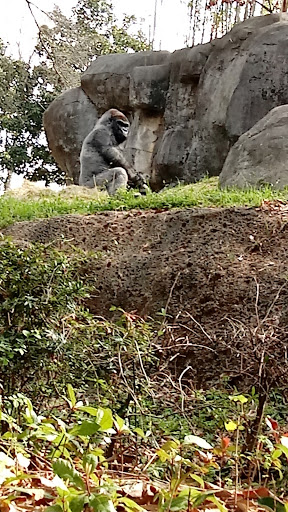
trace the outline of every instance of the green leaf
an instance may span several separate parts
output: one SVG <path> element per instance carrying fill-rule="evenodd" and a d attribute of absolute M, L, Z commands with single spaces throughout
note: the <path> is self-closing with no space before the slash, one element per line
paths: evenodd
<path fill-rule="evenodd" d="M 99 410 L 93 407 L 87 406 L 80 406 L 76 409 L 87 413 L 94 417 L 98 416 L 98 414 Z"/>
<path fill-rule="evenodd" d="M 259 504 L 270 510 L 274 512 L 286 512 L 285 505 L 275 498 L 271 497 L 262 497 L 264 498 L 260 498 L 257 500 Z"/>
<path fill-rule="evenodd" d="M 126 510 L 131 511 L 139 511 L 141 512 L 145 510 L 144 508 L 139 505 L 129 498 L 125 497 L 123 497 L 118 500 L 119 505 L 120 503 L 123 504 Z"/>
<path fill-rule="evenodd" d="M 175 498 L 173 498 L 171 502 L 170 509 L 169 509 L 171 512 L 186 511 L 188 507 L 188 495 L 186 496 L 179 496 Z M 168 505 L 169 501 L 167 500 L 164 505 L 164 510 L 166 509 L 165 505 Z"/>
<path fill-rule="evenodd" d="M 113 420 L 112 411 L 109 409 L 102 409 L 103 411 L 103 415 L 100 421 L 100 430 L 102 431 L 106 431 L 112 428 L 113 424 Z"/>
<path fill-rule="evenodd" d="M 91 506 L 95 512 L 116 512 L 116 510 L 111 499 L 107 496 L 97 494 L 99 495 L 91 495 L 89 501 L 90 508 Z"/>
<path fill-rule="evenodd" d="M 74 408 L 76 404 L 76 399 L 74 390 L 71 384 L 68 384 L 67 387 L 67 389 L 71 404 L 72 408 Z"/>
<path fill-rule="evenodd" d="M 282 454 L 282 450 L 280 449 L 275 449 L 272 453 L 271 457 L 272 459 L 273 460 L 278 459 Z"/>
<path fill-rule="evenodd" d="M 88 454 L 83 456 L 83 465 L 85 472 L 90 474 L 94 472 L 95 469 L 98 464 L 98 457 L 92 454 Z"/>
<path fill-rule="evenodd" d="M 194 495 L 194 489 L 192 489 L 192 491 L 190 487 L 190 495 L 190 501 L 194 504 L 192 505 L 196 508 L 202 504 L 210 495 L 209 490 L 208 492 L 198 491 L 197 490 L 197 494 Z"/>
<path fill-rule="evenodd" d="M 281 444 L 277 444 L 276 447 L 278 449 L 280 449 L 283 454 L 288 458 L 288 448 Z"/>
<path fill-rule="evenodd" d="M 210 444 L 200 437 L 198 436 L 192 435 L 189 435 L 185 436 L 183 444 L 185 445 L 189 445 L 194 444 L 202 448 L 203 449 L 213 449 L 213 448 Z"/>
<path fill-rule="evenodd" d="M 171 455 L 166 452 L 167 451 L 161 449 L 157 449 L 156 452 L 158 456 L 161 461 L 161 462 L 165 462 L 167 459 L 168 461 L 171 456 Z"/>
<path fill-rule="evenodd" d="M 220 511 L 221 512 L 228 512 L 226 506 L 215 496 L 214 495 L 206 497 L 207 501 L 209 501 L 215 504 L 216 506 Z"/>
<path fill-rule="evenodd" d="M 125 426 L 125 422 L 122 418 L 117 415 L 116 416 L 114 421 L 115 425 L 115 426 L 118 432 L 120 432 L 123 428 Z"/>
<path fill-rule="evenodd" d="M 225 423 L 225 429 L 230 432 L 234 431 L 238 428 L 238 424 L 233 421 L 229 421 L 228 423 Z"/>
<path fill-rule="evenodd" d="M 69 432 L 70 435 L 89 436 L 91 436 L 96 433 L 100 429 L 100 425 L 98 423 L 90 421 L 83 421 L 82 423 L 73 427 Z"/>
<path fill-rule="evenodd" d="M 44 512 L 63 512 L 62 507 L 59 505 L 51 505 L 53 506 L 49 506 L 45 508 Z"/>
<path fill-rule="evenodd" d="M 74 497 L 69 501 L 69 505 L 71 512 L 82 512 L 83 509 L 85 504 L 86 496 L 87 495 L 80 495 Z"/>
<path fill-rule="evenodd" d="M 243 404 L 249 401 L 248 400 L 244 395 L 232 395 L 234 396 L 229 396 L 229 399 L 233 401 L 242 403 Z"/>
<path fill-rule="evenodd" d="M 178 448 L 180 444 L 181 443 L 177 440 L 168 440 L 170 441 L 166 441 L 161 447 L 161 451 L 162 450 L 168 453 L 172 451 L 170 450 L 174 450 Z"/>
<path fill-rule="evenodd" d="M 206 498 L 207 494 L 194 488 L 190 487 L 180 492 L 178 496 L 172 500 L 171 506 L 169 510 L 172 512 L 182 511 L 186 511 L 188 507 L 189 502 L 195 507 L 201 504 Z M 168 500 L 164 503 L 163 507 L 164 511 L 169 504 L 170 500 Z"/>
<path fill-rule="evenodd" d="M 201 477 L 195 474 L 189 474 L 190 479 L 191 478 L 200 484 L 200 486 L 204 489 L 205 486 L 204 481 Z"/>
<path fill-rule="evenodd" d="M 146 437 L 144 432 L 140 427 L 139 429 L 138 427 L 134 429 L 134 432 L 140 436 L 141 438 L 145 439 L 145 437 Z"/>
<path fill-rule="evenodd" d="M 55 474 L 65 481 L 68 480 L 70 481 L 72 485 L 75 485 L 75 487 L 84 490 L 85 488 L 85 484 L 82 479 L 80 475 L 72 466 L 69 462 L 61 459 L 59 459 L 59 460 L 53 463 L 52 467 Z"/>

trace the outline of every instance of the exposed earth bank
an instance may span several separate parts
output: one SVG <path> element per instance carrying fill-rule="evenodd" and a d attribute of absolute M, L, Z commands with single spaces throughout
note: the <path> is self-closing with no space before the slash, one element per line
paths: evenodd
<path fill-rule="evenodd" d="M 83 270 L 83 276 L 93 287 L 93 294 L 86 305 L 97 315 L 110 316 L 115 313 L 109 311 L 111 305 L 119 306 L 126 311 L 136 311 L 139 315 L 157 317 L 162 308 L 166 308 L 170 327 L 167 331 L 167 344 L 173 344 L 173 363 L 178 373 L 190 365 L 192 374 L 205 383 L 227 374 L 232 384 L 237 384 L 244 379 L 252 381 L 257 378 L 262 359 L 267 353 L 274 368 L 270 378 L 276 382 L 281 376 L 282 369 L 275 370 L 273 360 L 287 365 L 288 313 L 287 263 L 288 243 L 288 213 L 283 205 L 267 205 L 258 209 L 199 209 L 111 212 L 88 216 L 72 215 L 30 222 L 20 222 L 2 231 L 4 235 L 10 235 L 17 240 L 47 243 L 54 241 L 63 251 L 75 246 L 90 251 L 100 251 L 101 255 L 98 260 L 92 259 Z M 162 356 L 170 354 L 166 345 Z"/>

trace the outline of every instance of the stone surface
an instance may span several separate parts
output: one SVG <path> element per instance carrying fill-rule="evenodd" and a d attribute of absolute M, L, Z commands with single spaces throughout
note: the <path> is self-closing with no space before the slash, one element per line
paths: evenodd
<path fill-rule="evenodd" d="M 131 107 L 142 109 L 146 109 L 157 112 L 164 112 L 166 104 L 166 98 L 169 85 L 170 65 L 163 65 L 135 67 L 131 73 L 130 92 L 129 98 Z"/>
<path fill-rule="evenodd" d="M 231 32 L 221 39 L 212 42 L 212 48 L 198 83 L 193 134 L 190 153 L 187 161 L 186 170 L 187 181 L 197 179 L 206 173 L 210 175 L 219 175 L 229 150 L 240 135 L 248 130 L 272 108 L 282 104 L 288 103 L 288 88 L 283 86 L 288 82 L 288 61 L 284 56 L 288 43 L 288 20 L 287 13 L 281 16 L 277 14 L 250 19 L 234 27 Z M 273 87 L 270 81 L 273 75 Z"/>
<path fill-rule="evenodd" d="M 155 79 L 157 82 L 157 66 L 161 65 L 160 76 L 163 81 L 162 65 L 170 61 L 170 52 L 140 52 L 132 54 L 116 54 L 101 56 L 96 59 L 82 76 L 81 85 L 86 94 L 102 113 L 112 107 L 117 106 L 118 110 L 131 111 L 130 88 L 133 84 L 133 74 L 137 83 L 137 76 L 140 73 L 139 68 L 144 67 L 155 67 Z M 148 81 L 152 82 L 153 71 L 149 69 L 146 74 Z M 151 89 L 151 95 L 153 95 L 153 89 Z M 168 83 L 165 86 L 167 90 Z"/>
<path fill-rule="evenodd" d="M 45 116 L 45 127 L 52 152 L 62 169 L 66 170 L 76 184 L 79 169 L 78 154 L 87 129 L 93 124 L 97 112 L 100 116 L 107 109 L 114 107 L 124 111 L 131 121 L 131 128 L 126 147 L 135 167 L 151 176 L 152 188 L 157 189 L 165 183 L 179 179 L 188 182 L 196 181 L 206 175 L 219 175 L 230 149 L 240 136 L 252 127 L 273 108 L 288 103 L 288 15 L 284 13 L 252 18 L 236 26 L 225 36 L 210 43 L 173 52 L 142 52 L 134 54 L 119 54 L 103 56 L 96 59 L 82 76 L 82 94 L 77 90 L 81 99 L 75 108 L 73 97 L 76 93 L 66 93 L 52 104 Z M 63 141 L 60 146 L 56 139 Z"/>
<path fill-rule="evenodd" d="M 273 109 L 253 127 L 239 138 L 235 144 L 230 150 L 220 175 L 220 184 L 222 187 L 231 186 L 236 186 L 242 188 L 253 186 L 260 186 L 264 184 L 270 184 L 276 188 L 282 188 L 288 185 L 288 105 L 284 105 Z"/>
<path fill-rule="evenodd" d="M 66 172 L 68 184 L 73 183 L 77 185 L 80 171 L 80 165 L 79 158 L 83 140 L 86 136 L 93 128 L 98 118 L 97 111 L 94 105 L 80 87 L 66 91 L 53 101 L 45 112 L 43 118 L 43 122 L 50 150 L 61 169 Z"/>

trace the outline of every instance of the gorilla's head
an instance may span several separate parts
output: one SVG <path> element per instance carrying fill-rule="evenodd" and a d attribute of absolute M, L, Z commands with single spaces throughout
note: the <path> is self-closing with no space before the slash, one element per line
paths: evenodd
<path fill-rule="evenodd" d="M 120 144 L 126 140 L 129 132 L 130 124 L 127 118 L 123 113 L 116 109 L 111 109 L 105 113 L 109 115 L 113 133 L 117 143 Z"/>

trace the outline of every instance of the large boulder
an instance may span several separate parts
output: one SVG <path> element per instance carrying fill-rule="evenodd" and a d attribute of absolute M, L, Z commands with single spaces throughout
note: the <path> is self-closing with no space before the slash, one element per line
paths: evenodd
<path fill-rule="evenodd" d="M 116 105 L 120 110 L 129 111 L 131 108 L 131 103 L 135 104 L 135 94 L 133 94 L 133 87 L 138 88 L 139 78 L 139 74 L 142 81 L 142 86 L 140 90 L 149 88 L 148 95 L 153 99 L 154 91 L 158 91 L 164 77 L 164 95 L 168 87 L 168 69 L 163 68 L 163 64 L 169 63 L 170 57 L 170 53 L 165 51 L 148 51 L 131 54 L 116 54 L 100 56 L 93 62 L 82 76 L 81 81 L 81 86 L 86 94 L 101 111 L 107 110 L 107 105 Z M 141 74 L 141 68 L 145 68 L 145 72 Z M 142 105 L 142 98 L 140 97 L 139 105 Z M 146 107 L 147 100 L 143 102 Z M 157 110 L 160 108 L 156 105 Z"/>
<path fill-rule="evenodd" d="M 227 35 L 210 43 L 173 52 L 145 52 L 102 56 L 96 59 L 82 76 L 81 87 L 81 102 L 77 104 L 75 117 L 73 102 L 69 92 L 62 95 L 62 103 L 52 104 L 45 116 L 44 122 L 51 150 L 61 168 L 69 174 L 76 183 L 79 170 L 79 154 L 83 138 L 97 116 L 112 107 L 122 109 L 132 122 L 126 148 L 128 156 L 138 169 L 150 174 L 153 187 L 158 189 L 163 183 L 180 179 L 186 182 L 196 181 L 206 175 L 219 175 L 229 150 L 241 135 L 247 131 L 273 108 L 288 103 L 288 15 L 284 13 L 252 18 L 235 26 Z M 63 142 L 62 146 L 52 141 L 54 132 Z M 67 147 L 74 147 L 67 166 Z"/>
<path fill-rule="evenodd" d="M 288 19 L 287 14 L 281 15 L 276 14 L 251 19 L 234 27 L 231 32 L 221 39 L 212 43 L 214 47 L 207 62 L 205 72 L 201 75 L 197 100 L 195 127 L 189 158 L 187 164 L 187 177 L 207 172 L 211 175 L 219 175 L 230 147 L 236 140 L 274 107 L 288 103 L 288 62 L 286 58 L 288 47 Z"/>
<path fill-rule="evenodd" d="M 78 87 L 65 92 L 53 101 L 45 112 L 43 118 L 44 127 L 50 150 L 61 169 L 66 173 L 67 179 L 67 184 L 78 184 L 78 180 L 80 171 L 80 163 L 79 158 L 83 140 L 86 136 L 93 128 L 98 118 L 97 111 L 95 106 L 83 91 L 82 88 Z"/>
<path fill-rule="evenodd" d="M 276 188 L 282 188 L 288 185 L 288 105 L 284 105 L 273 109 L 253 127 L 240 137 L 236 143 L 231 149 L 227 157 L 220 176 L 220 183 L 221 187 L 234 186 L 241 188 L 250 187 L 257 187 L 265 184 L 269 184 Z"/>
<path fill-rule="evenodd" d="M 131 130 L 125 147 L 128 160 L 133 162 L 138 171 L 151 175 L 154 147 L 163 129 L 163 116 L 165 109 L 167 92 L 169 87 L 170 61 L 171 54 L 165 51 L 161 52 L 149 51 L 130 54 L 117 54 L 101 56 L 94 61 L 82 76 L 81 85 L 86 94 L 97 107 L 101 114 L 110 108 L 115 107 L 123 111 L 131 121 Z"/>

